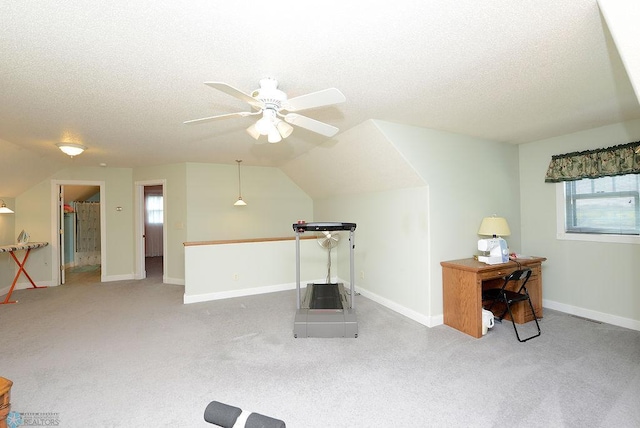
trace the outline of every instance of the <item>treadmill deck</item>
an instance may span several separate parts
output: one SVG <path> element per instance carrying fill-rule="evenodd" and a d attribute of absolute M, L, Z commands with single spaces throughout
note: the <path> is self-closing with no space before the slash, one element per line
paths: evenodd
<path fill-rule="evenodd" d="M 342 283 L 334 283 L 330 284 L 308 284 L 301 308 L 296 311 L 294 323 L 294 337 L 321 337 L 325 338 L 336 337 L 358 337 L 358 331 L 357 318 L 355 309 L 349 307 L 346 292 Z"/>

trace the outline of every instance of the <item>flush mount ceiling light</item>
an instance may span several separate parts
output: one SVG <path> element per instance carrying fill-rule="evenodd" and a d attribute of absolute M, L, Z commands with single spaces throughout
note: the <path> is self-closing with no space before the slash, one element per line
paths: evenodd
<path fill-rule="evenodd" d="M 14 213 L 14 211 L 13 211 L 7 207 L 4 201 L 0 199 L 0 214 L 7 214 Z"/>
<path fill-rule="evenodd" d="M 83 145 L 74 143 L 57 143 L 56 146 L 63 152 L 71 157 L 73 157 L 82 153 L 87 149 L 87 147 Z"/>
<path fill-rule="evenodd" d="M 236 206 L 245 206 L 247 205 L 242 198 L 241 193 L 241 183 L 240 168 L 240 164 L 243 160 L 236 160 L 238 167 L 238 181 L 239 195 L 237 201 L 233 204 Z"/>

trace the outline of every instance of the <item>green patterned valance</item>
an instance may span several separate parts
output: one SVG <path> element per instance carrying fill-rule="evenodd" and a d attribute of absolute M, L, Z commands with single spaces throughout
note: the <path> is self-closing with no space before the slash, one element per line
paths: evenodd
<path fill-rule="evenodd" d="M 577 180 L 585 178 L 595 178 L 636 173 L 640 175 L 640 153 L 635 153 L 640 147 L 640 142 L 633 142 L 608 148 L 569 153 L 553 156 L 546 174 L 545 182 L 556 182 Z"/>

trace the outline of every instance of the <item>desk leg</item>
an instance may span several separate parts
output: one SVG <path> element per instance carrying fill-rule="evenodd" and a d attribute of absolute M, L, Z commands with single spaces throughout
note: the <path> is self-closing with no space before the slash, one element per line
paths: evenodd
<path fill-rule="evenodd" d="M 482 337 L 482 313 L 481 284 L 475 273 L 466 272 L 466 271 L 443 267 L 443 312 L 444 324 L 457 329 L 476 338 Z"/>
<path fill-rule="evenodd" d="M 32 249 L 27 249 L 24 257 L 22 263 L 18 260 L 13 251 L 9 251 L 11 256 L 19 267 L 18 271 L 15 276 L 13 282 L 7 295 L 4 301 L 0 303 L 1 304 L 8 304 L 15 303 L 18 301 L 10 301 L 10 297 L 13 291 L 21 273 L 23 273 L 27 277 L 31 284 L 33 288 L 47 288 L 44 286 L 37 286 L 28 274 L 25 269 L 25 265 L 31 250 Z"/>

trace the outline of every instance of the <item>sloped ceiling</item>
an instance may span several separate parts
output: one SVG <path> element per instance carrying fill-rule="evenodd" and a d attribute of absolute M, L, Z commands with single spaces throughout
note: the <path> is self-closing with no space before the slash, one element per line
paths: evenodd
<path fill-rule="evenodd" d="M 337 137 L 284 164 L 280 168 L 309 195 L 313 198 L 323 198 L 334 195 L 362 193 L 421 186 L 426 184 L 418 174 L 411 168 L 400 154 L 379 129 L 373 121 L 369 120 L 364 123 L 344 132 Z"/>
<path fill-rule="evenodd" d="M 617 0 L 598 0 L 599 7 L 606 21 L 609 30 L 615 43 L 633 87 L 638 100 L 640 100 L 640 51 L 638 48 L 640 41 L 640 3 L 636 2 L 629 2 Z"/>
<path fill-rule="evenodd" d="M 257 144 L 245 131 L 255 118 L 239 118 L 188 126 L 182 121 L 214 115 L 248 110 L 247 104 L 202 84 L 206 81 L 222 81 L 250 93 L 263 77 L 275 77 L 290 98 L 335 86 L 346 95 L 346 103 L 303 112 L 309 117 L 332 124 L 345 133 L 372 119 L 423 127 L 515 144 L 639 118 L 640 106 L 595 0 L 482 1 L 400 0 L 392 5 L 362 0 L 310 2 L 283 0 L 278 2 L 193 0 L 188 2 L 137 0 L 110 3 L 96 0 L 2 2 L 0 33 L 0 196 L 16 196 L 60 167 L 105 165 L 130 168 L 180 162 L 232 163 L 243 158 L 244 165 L 281 166 L 325 143 L 327 139 L 300 128 L 279 144 Z M 90 149 L 71 160 L 54 146 L 61 141 L 82 143 Z"/>

